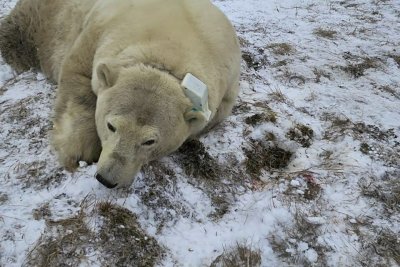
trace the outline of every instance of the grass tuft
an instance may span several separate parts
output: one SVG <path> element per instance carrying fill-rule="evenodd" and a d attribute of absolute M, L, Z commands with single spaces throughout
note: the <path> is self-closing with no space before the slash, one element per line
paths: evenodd
<path fill-rule="evenodd" d="M 135 215 L 127 209 L 113 204 L 109 202 L 102 202 L 98 204 L 98 212 L 103 220 L 97 240 L 101 248 L 102 255 L 107 255 L 103 263 L 109 266 L 138 266 L 142 267 L 153 266 L 162 258 L 164 252 L 155 239 L 149 236 L 143 231 L 138 223 Z"/>
<path fill-rule="evenodd" d="M 224 251 L 224 253 L 219 256 L 211 263 L 210 267 L 257 267 L 261 266 L 261 253 L 259 249 L 254 250 L 254 249 L 243 244 L 238 244 L 234 248 Z"/>
<path fill-rule="evenodd" d="M 271 146 L 267 145 L 264 141 L 251 140 L 250 145 L 250 149 L 244 149 L 246 157 L 247 155 L 246 166 L 247 172 L 254 177 L 258 177 L 263 169 L 267 169 L 268 171 L 272 171 L 276 169 L 280 169 L 284 168 L 289 164 L 292 154 L 292 152 L 283 149 L 277 146 Z"/>
<path fill-rule="evenodd" d="M 362 62 L 360 63 L 353 64 L 351 63 L 344 67 L 341 67 L 341 69 L 355 78 L 359 78 L 363 76 L 364 76 L 366 70 L 373 69 L 371 68 L 376 68 L 379 66 L 378 61 L 377 59 L 371 58 L 364 58 Z"/>
<path fill-rule="evenodd" d="M 266 122 L 270 122 L 275 123 L 277 120 L 276 113 L 269 109 L 268 110 L 262 113 L 258 113 L 250 116 L 245 119 L 245 123 L 250 125 L 253 126 L 259 125 Z"/>
<path fill-rule="evenodd" d="M 299 143 L 304 147 L 310 147 L 314 135 L 314 131 L 309 127 L 301 124 L 298 124 L 291 128 L 286 135 L 290 140 L 295 141 Z"/>
<path fill-rule="evenodd" d="M 280 56 L 292 54 L 295 50 L 292 45 L 291 45 L 287 43 L 273 43 L 269 45 L 266 47 L 272 50 L 272 52 L 276 55 L 280 55 Z"/>
<path fill-rule="evenodd" d="M 318 36 L 323 38 L 330 39 L 335 39 L 337 34 L 337 31 L 326 29 L 320 28 L 316 28 L 313 33 Z"/>
<path fill-rule="evenodd" d="M 200 141 L 196 140 L 191 140 L 186 142 L 179 148 L 178 152 L 178 156 L 185 172 L 188 175 L 204 179 L 216 179 L 220 177 L 221 173 L 221 169 L 215 160 L 209 154 L 206 150 L 204 146 Z"/>
<path fill-rule="evenodd" d="M 383 204 L 387 212 L 392 213 L 396 212 L 400 212 L 400 184 L 398 180 L 400 176 L 400 171 L 396 170 L 398 171 L 386 172 L 378 182 L 376 179 L 363 179 L 358 183 L 361 189 L 362 195 L 376 200 Z"/>

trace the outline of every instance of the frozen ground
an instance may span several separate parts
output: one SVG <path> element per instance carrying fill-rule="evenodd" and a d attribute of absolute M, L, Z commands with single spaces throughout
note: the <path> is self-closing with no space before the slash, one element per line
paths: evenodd
<path fill-rule="evenodd" d="M 59 168 L 49 146 L 50 115 L 56 87 L 48 83 L 42 75 L 30 72 L 16 76 L 9 67 L 0 60 L 0 266 L 172 266 L 400 266 L 400 3 L 396 0 L 335 1 L 277 0 L 227 0 L 215 2 L 233 22 L 239 34 L 243 52 L 241 94 L 232 116 L 198 142 L 187 143 L 180 151 L 146 167 L 129 190 L 111 191 L 99 185 L 94 178 L 95 166 L 82 166 L 76 174 L 70 174 Z M 4 16 L 14 4 L 15 0 L 0 0 L 0 16 Z"/>

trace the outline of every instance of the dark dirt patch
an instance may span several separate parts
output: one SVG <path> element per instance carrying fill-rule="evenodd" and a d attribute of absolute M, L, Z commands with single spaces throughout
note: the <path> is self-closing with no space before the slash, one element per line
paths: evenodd
<path fill-rule="evenodd" d="M 292 54 L 295 50 L 292 45 L 291 45 L 287 43 L 274 43 L 270 44 L 266 47 L 268 48 L 276 55 L 280 55 L 280 56 Z"/>
<path fill-rule="evenodd" d="M 313 200 L 317 199 L 320 195 L 322 190 L 321 187 L 322 186 L 311 179 L 305 179 L 307 183 L 307 187 L 305 191 L 304 192 L 304 198 L 308 200 Z"/>
<path fill-rule="evenodd" d="M 285 168 L 289 164 L 292 154 L 292 152 L 283 149 L 275 145 L 271 146 L 267 144 L 264 140 L 260 141 L 254 140 L 250 140 L 250 148 L 245 148 L 244 150 L 246 157 L 247 155 L 246 166 L 247 172 L 254 177 L 258 177 L 263 169 L 270 171 Z"/>
<path fill-rule="evenodd" d="M 261 254 L 260 250 L 255 250 L 244 245 L 239 244 L 234 248 L 226 251 L 215 259 L 211 264 L 210 267 L 256 267 L 261 266 Z"/>
<path fill-rule="evenodd" d="M 258 113 L 248 117 L 245 119 L 245 123 L 254 126 L 259 125 L 266 122 L 270 122 L 275 123 L 277 119 L 276 117 L 276 113 L 271 110 L 269 110 L 262 113 Z"/>
<path fill-rule="evenodd" d="M 0 192 L 0 205 L 1 205 L 7 202 L 9 198 L 7 194 L 2 192 Z"/>
<path fill-rule="evenodd" d="M 98 205 L 98 210 L 99 214 L 103 220 L 103 223 L 99 232 L 98 241 L 101 246 L 101 250 L 103 257 L 104 264 L 111 266 L 144 266 L 142 267 L 154 266 L 162 257 L 164 252 L 153 237 L 147 236 L 138 223 L 135 215 L 125 208 L 114 205 L 108 202 L 103 202 Z"/>
<path fill-rule="evenodd" d="M 298 124 L 291 128 L 286 135 L 286 137 L 293 141 L 297 142 L 303 146 L 304 147 L 308 147 L 311 145 L 314 134 L 313 130 L 309 127 L 305 125 L 299 124 Z"/>
<path fill-rule="evenodd" d="M 350 63 L 346 66 L 341 68 L 343 71 L 349 74 L 355 78 L 359 78 L 363 76 L 364 76 L 365 71 L 369 69 L 376 68 L 379 66 L 379 60 L 374 58 L 364 58 L 361 63 Z"/>
<path fill-rule="evenodd" d="M 360 151 L 364 154 L 369 154 L 369 153 L 371 150 L 370 146 L 366 143 L 361 143 L 360 146 Z"/>
<path fill-rule="evenodd" d="M 318 28 L 313 31 L 314 34 L 320 37 L 328 39 L 335 39 L 337 34 L 337 31 L 332 30 L 328 29 Z"/>

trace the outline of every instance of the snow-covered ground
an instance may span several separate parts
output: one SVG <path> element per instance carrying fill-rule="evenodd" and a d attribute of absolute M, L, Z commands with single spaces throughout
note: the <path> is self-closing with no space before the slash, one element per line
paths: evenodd
<path fill-rule="evenodd" d="M 156 263 L 161 266 L 400 266 L 400 3 L 396 0 L 337 1 L 333 0 L 222 0 L 213 2 L 224 11 L 233 23 L 240 37 L 243 54 L 241 93 L 232 116 L 209 133 L 170 156 L 146 166 L 129 190 L 104 189 L 93 177 L 97 167 L 83 164 L 77 173 L 70 174 L 59 167 L 49 145 L 50 116 L 56 88 L 40 74 L 31 72 L 16 75 L 0 58 L 0 266 L 115 266 L 148 266 Z M 8 13 L 16 0 L 0 0 L 0 18 Z"/>

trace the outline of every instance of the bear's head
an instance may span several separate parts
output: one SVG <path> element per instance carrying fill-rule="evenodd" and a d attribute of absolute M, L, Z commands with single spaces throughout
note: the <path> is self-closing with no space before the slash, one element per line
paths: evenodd
<path fill-rule="evenodd" d="M 168 154 L 179 148 L 188 137 L 200 131 L 207 123 L 204 117 L 198 112 L 192 110 L 192 103 L 185 95 L 178 79 L 168 73 L 142 64 L 126 67 L 110 63 L 102 63 L 97 66 L 92 85 L 94 91 L 97 96 L 96 115 L 96 127 L 102 146 L 102 151 L 98 162 L 96 178 L 104 185 L 110 188 L 117 186 L 130 185 L 143 164 Z"/>

